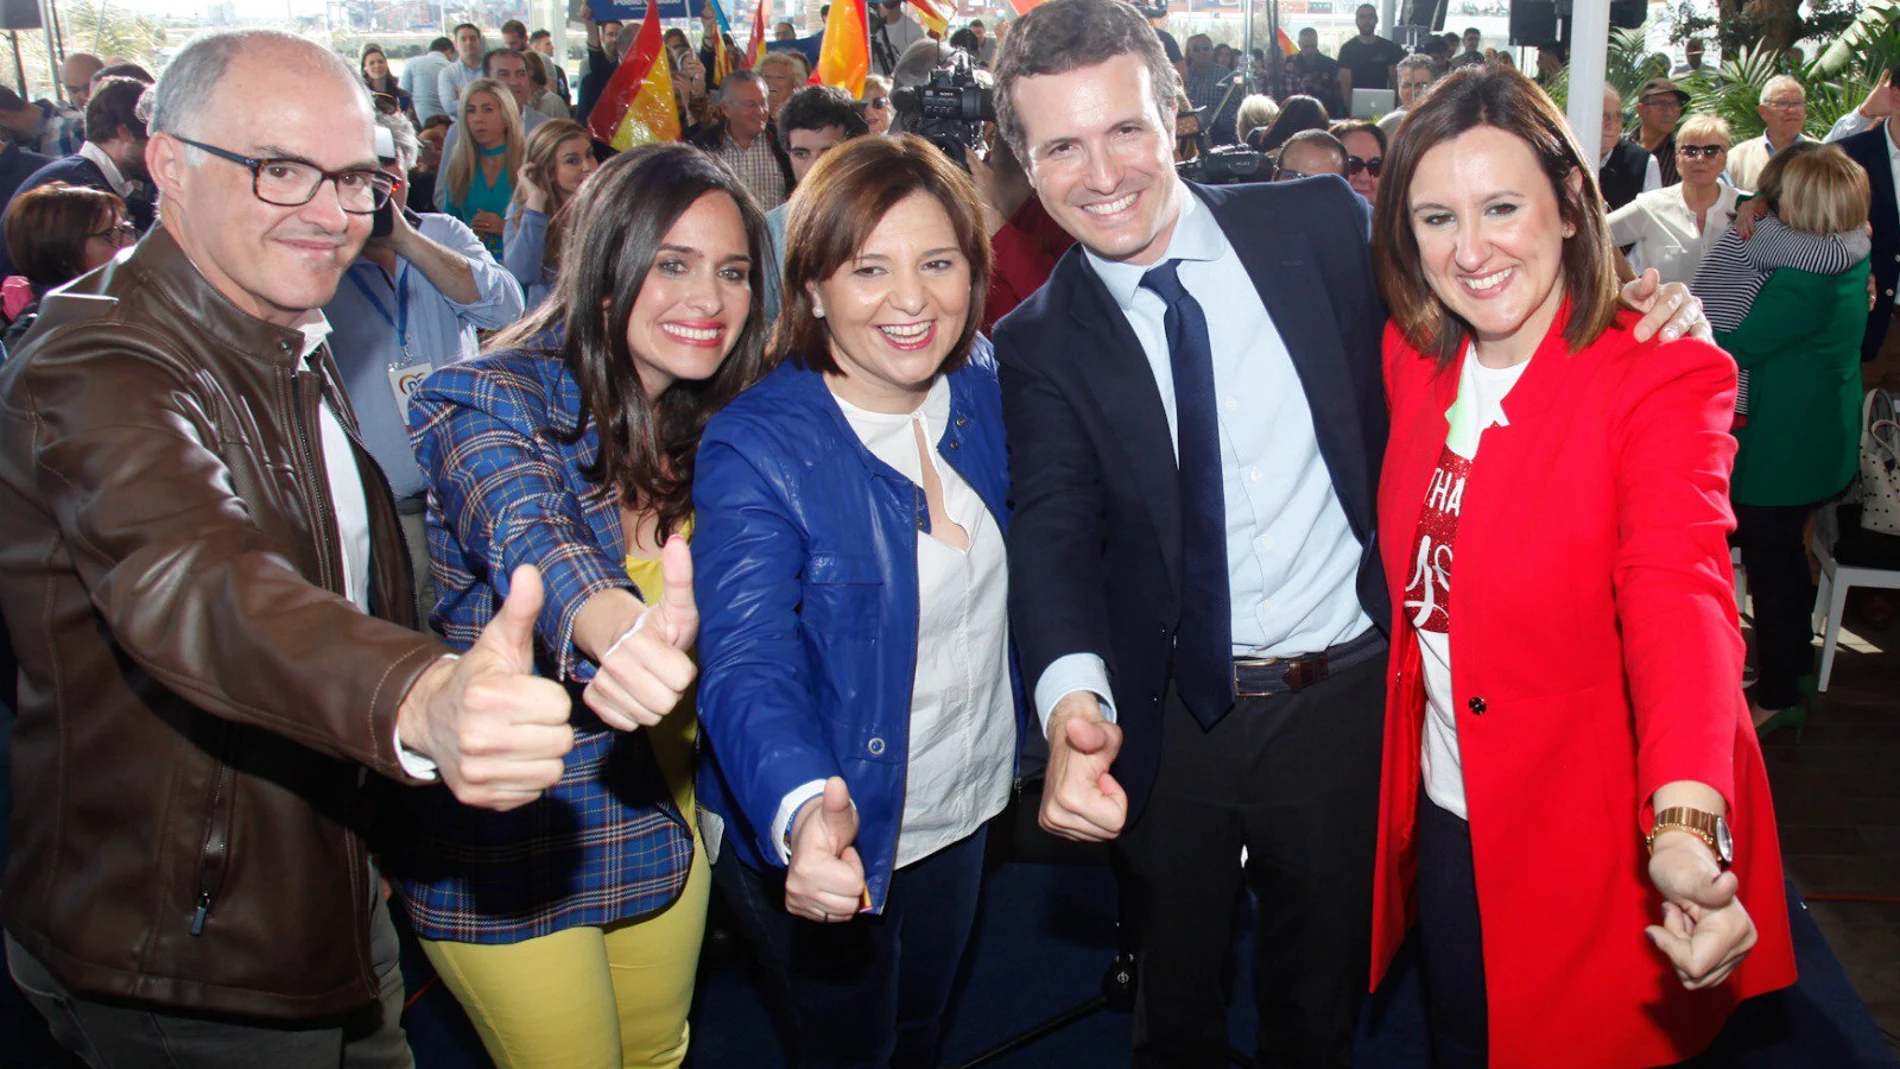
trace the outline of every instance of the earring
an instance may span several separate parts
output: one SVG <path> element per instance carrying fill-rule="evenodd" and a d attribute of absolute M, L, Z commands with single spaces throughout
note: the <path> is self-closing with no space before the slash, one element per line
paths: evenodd
<path fill-rule="evenodd" d="M 813 312 L 814 317 L 821 319 L 825 317 L 825 313 L 822 307 L 814 305 Z"/>

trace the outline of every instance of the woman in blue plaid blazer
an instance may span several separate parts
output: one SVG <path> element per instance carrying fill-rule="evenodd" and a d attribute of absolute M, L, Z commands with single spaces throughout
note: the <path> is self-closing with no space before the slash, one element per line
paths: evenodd
<path fill-rule="evenodd" d="M 576 245 L 564 259 L 549 302 L 494 342 L 483 357 L 434 372 L 411 401 L 412 438 L 429 483 L 428 547 L 439 597 L 432 619 L 452 644 L 470 644 L 504 599 L 515 567 L 538 565 L 548 589 L 536 634 L 540 669 L 580 693 L 572 723 L 575 741 L 559 783 L 541 799 L 506 813 L 477 812 L 437 790 L 424 793 L 392 858 L 406 911 L 438 972 L 466 1009 L 498 1066 L 678 1066 L 688 1050 L 687 1020 L 709 887 L 708 863 L 696 839 L 692 786 L 695 722 L 689 706 L 675 709 L 696 674 L 688 653 L 698 627 L 686 544 L 695 453 L 706 420 L 761 374 L 763 322 L 750 274 L 765 248 L 764 218 L 730 172 L 694 149 L 668 144 L 617 156 L 589 180 L 576 203 Z"/>

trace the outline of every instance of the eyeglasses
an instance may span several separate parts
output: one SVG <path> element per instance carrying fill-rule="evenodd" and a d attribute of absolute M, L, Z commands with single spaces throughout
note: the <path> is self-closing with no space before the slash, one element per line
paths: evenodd
<path fill-rule="evenodd" d="M 1805 110 L 1807 101 L 1798 99 L 1796 100 L 1771 100 L 1762 102 L 1765 106 L 1786 110 Z"/>
<path fill-rule="evenodd" d="M 1639 100 L 1639 106 L 1666 111 L 1681 111 L 1683 104 L 1675 97 L 1659 97 Z"/>
<path fill-rule="evenodd" d="M 260 201 L 277 206 L 297 207 L 310 203 L 326 180 L 334 182 L 340 206 L 347 214 L 370 215 L 389 202 L 396 180 L 384 171 L 369 169 L 351 169 L 331 173 L 305 161 L 289 158 L 257 158 L 245 156 L 208 144 L 172 135 L 178 141 L 249 169 L 253 175 L 253 193 Z"/>
<path fill-rule="evenodd" d="M 128 221 L 121 221 L 104 230 L 87 234 L 85 238 L 107 240 L 116 248 L 122 248 L 136 243 L 140 236 L 136 227 Z"/>
<path fill-rule="evenodd" d="M 881 97 L 872 98 L 865 103 L 867 107 L 874 110 L 882 110 L 888 108 L 891 103 L 890 98 L 886 96 L 879 96 Z"/>
<path fill-rule="evenodd" d="M 1384 160 L 1383 156 L 1379 156 L 1368 159 L 1362 159 L 1356 156 L 1348 155 L 1347 160 L 1347 172 L 1349 176 L 1365 171 L 1375 178 L 1380 176 Z"/>
<path fill-rule="evenodd" d="M 1289 168 L 1281 167 L 1276 169 L 1274 178 L 1275 182 L 1295 180 L 1315 176 L 1311 174 Z"/>
<path fill-rule="evenodd" d="M 1677 154 L 1685 159 L 1707 158 L 1712 159 L 1725 152 L 1726 148 L 1718 144 L 1698 145 L 1679 144 L 1677 148 Z"/>

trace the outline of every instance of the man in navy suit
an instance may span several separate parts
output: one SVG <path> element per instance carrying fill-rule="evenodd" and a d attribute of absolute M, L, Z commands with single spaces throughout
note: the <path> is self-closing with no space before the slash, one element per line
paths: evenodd
<path fill-rule="evenodd" d="M 1897 70 L 1888 72 L 1857 111 L 1850 113 L 1837 122 L 1827 137 L 1867 172 L 1870 190 L 1870 223 L 1872 231 L 1872 270 L 1876 291 L 1863 340 L 1862 362 L 1875 362 L 1880 356 L 1893 319 L 1896 287 L 1900 285 L 1900 209 L 1893 169 L 1900 154 L 1900 129 L 1896 129 L 1895 108 L 1900 91 L 1895 88 Z"/>
<path fill-rule="evenodd" d="M 28 178 L 44 166 L 52 162 L 51 158 L 25 149 L 10 141 L 0 139 L 0 206 L 10 203 L 12 196 Z"/>
<path fill-rule="evenodd" d="M 1226 965 L 1243 880 L 1257 898 L 1258 1066 L 1350 1067 L 1354 1018 L 1366 982 L 1389 608 L 1373 540 L 1376 479 L 1386 432 L 1379 343 L 1387 315 L 1373 279 L 1365 204 L 1335 177 L 1209 189 L 1178 180 L 1172 165 L 1175 71 L 1140 13 L 1117 0 L 1048 0 L 1018 20 L 1000 50 L 996 90 L 998 122 L 1050 214 L 1078 241 L 1043 287 L 996 326 L 1016 510 L 1010 538 L 1013 633 L 1050 749 L 1041 820 L 1053 833 L 1111 843 L 1138 973 L 1135 1066 L 1215 1067 L 1228 1064 Z M 1701 316 L 1683 287 L 1655 294 L 1653 276 L 1626 293 L 1678 329 Z"/>

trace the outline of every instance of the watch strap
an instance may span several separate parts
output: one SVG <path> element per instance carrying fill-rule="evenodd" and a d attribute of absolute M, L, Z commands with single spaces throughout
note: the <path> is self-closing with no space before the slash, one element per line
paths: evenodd
<path fill-rule="evenodd" d="M 1705 843 L 1716 857 L 1719 863 L 1723 863 L 1722 850 L 1717 837 L 1717 815 L 1689 807 L 1675 806 L 1657 811 L 1654 824 L 1646 839 L 1647 848 L 1653 853 L 1655 840 L 1660 833 L 1671 830 L 1679 830 L 1695 835 Z"/>

